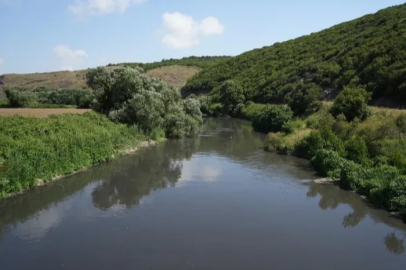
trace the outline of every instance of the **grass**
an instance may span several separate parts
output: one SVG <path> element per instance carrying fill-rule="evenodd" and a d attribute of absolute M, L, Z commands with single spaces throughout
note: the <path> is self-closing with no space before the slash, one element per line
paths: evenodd
<path fill-rule="evenodd" d="M 17 116 L 7 117 L 0 117 L 0 197 L 40 185 L 62 175 L 66 175 L 78 170 L 110 159 L 115 155 L 119 155 L 121 149 L 133 149 L 138 146 L 140 142 L 150 139 L 136 128 L 114 123 L 102 115 L 92 112 L 88 112 L 82 115 L 72 114 L 55 115 L 45 118 L 21 117 Z"/>

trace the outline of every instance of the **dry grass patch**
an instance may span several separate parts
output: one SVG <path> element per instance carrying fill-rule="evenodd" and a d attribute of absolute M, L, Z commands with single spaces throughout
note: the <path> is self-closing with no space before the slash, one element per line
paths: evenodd
<path fill-rule="evenodd" d="M 163 79 L 165 81 L 170 85 L 172 85 L 180 88 L 181 87 L 185 85 L 188 80 L 189 79 L 199 72 L 200 72 L 201 69 L 196 67 L 180 66 L 166 66 L 168 67 L 163 67 L 150 70 L 149 69 L 146 73 L 151 76 Z"/>
<path fill-rule="evenodd" d="M 0 116 L 15 116 L 15 115 L 28 117 L 45 118 L 51 116 L 49 115 L 71 114 L 82 114 L 86 112 L 91 111 L 90 109 L 39 109 L 17 108 L 16 109 L 12 108 L 0 109 Z"/>

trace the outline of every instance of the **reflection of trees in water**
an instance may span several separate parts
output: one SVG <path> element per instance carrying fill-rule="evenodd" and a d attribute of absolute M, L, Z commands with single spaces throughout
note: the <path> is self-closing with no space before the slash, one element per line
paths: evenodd
<path fill-rule="evenodd" d="M 399 255 L 405 252 L 405 243 L 406 233 L 403 237 L 403 239 L 399 239 L 396 234 L 395 232 L 388 234 L 385 238 L 385 243 L 387 250 L 396 255 Z"/>
<path fill-rule="evenodd" d="M 253 132 L 250 122 L 236 119 L 228 119 L 224 118 L 218 119 L 207 118 L 201 129 L 201 133 L 203 137 L 201 140 L 199 148 L 199 152 L 216 153 L 222 156 L 229 157 L 234 159 L 243 160 L 250 156 L 252 153 L 257 151 L 263 147 L 263 143 L 264 135 Z"/>
<path fill-rule="evenodd" d="M 368 215 L 377 223 L 383 223 L 394 228 L 394 229 L 398 228 L 404 236 L 403 238 L 398 238 L 395 232 L 389 233 L 384 239 L 387 250 L 394 254 L 398 255 L 404 253 L 406 249 L 405 248 L 406 233 L 404 230 L 404 224 L 400 221 L 387 216 L 382 215 L 382 213 L 378 213 L 376 209 L 370 208 L 361 198 L 358 194 L 341 190 L 338 187 L 322 185 L 311 183 L 309 185 L 309 190 L 306 196 L 314 198 L 320 195 L 319 207 L 324 210 L 330 209 L 334 210 L 340 205 L 344 204 L 350 206 L 354 210 L 343 218 L 342 224 L 344 228 L 355 227 Z"/>
<path fill-rule="evenodd" d="M 319 207 L 324 210 L 332 209 L 332 210 L 336 209 L 339 205 L 344 204 L 349 205 L 353 210 L 353 212 L 346 215 L 343 220 L 342 224 L 345 228 L 348 227 L 354 227 L 358 225 L 365 217 L 368 213 L 369 208 L 365 204 L 358 195 L 354 193 L 341 190 L 337 187 L 322 185 L 315 184 L 311 183 L 309 186 L 309 190 L 307 194 L 308 197 L 315 197 L 319 195 L 321 196 L 319 203 Z"/>
<path fill-rule="evenodd" d="M 150 194 L 151 191 L 162 189 L 172 186 L 178 181 L 181 176 L 182 168 L 181 160 L 189 159 L 195 150 L 195 141 L 191 140 L 181 140 L 183 141 L 170 142 L 145 150 L 139 154 L 119 160 L 113 173 L 96 187 L 92 193 L 93 202 L 96 207 L 105 211 L 115 205 L 123 205 L 127 207 L 138 205 L 143 197 Z"/>

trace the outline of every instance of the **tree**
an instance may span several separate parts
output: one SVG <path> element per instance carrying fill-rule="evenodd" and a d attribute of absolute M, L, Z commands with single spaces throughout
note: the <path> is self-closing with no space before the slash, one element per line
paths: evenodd
<path fill-rule="evenodd" d="M 239 104 L 240 104 L 244 103 L 245 99 L 242 88 L 232 80 L 228 80 L 223 83 L 219 88 L 220 96 L 220 101 L 223 105 L 223 113 L 226 114 L 232 114 L 237 106 Z"/>
<path fill-rule="evenodd" d="M 129 67 L 115 68 L 110 68 L 102 67 L 90 71 L 87 75 L 87 81 L 89 86 L 94 89 L 96 100 L 93 107 L 97 111 L 104 114 L 114 121 L 131 125 L 136 125 L 148 134 L 152 134 L 155 130 L 164 130 L 167 137 L 182 137 L 191 135 L 197 130 L 197 126 L 202 122 L 202 116 L 199 103 L 196 99 L 189 98 L 185 101 L 182 100 L 178 89 L 169 86 L 162 80 L 148 76 L 139 68 L 134 69 Z"/>
<path fill-rule="evenodd" d="M 347 87 L 339 94 L 335 100 L 331 110 L 332 115 L 335 117 L 343 113 L 348 121 L 352 121 L 356 118 L 363 120 L 367 118 L 370 112 L 368 106 L 368 102 L 371 98 L 371 93 L 367 92 L 364 88 L 359 87 L 351 88 Z"/>

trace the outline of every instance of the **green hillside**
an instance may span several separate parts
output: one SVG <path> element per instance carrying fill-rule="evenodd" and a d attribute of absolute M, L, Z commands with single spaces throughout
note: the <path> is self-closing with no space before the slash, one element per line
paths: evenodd
<path fill-rule="evenodd" d="M 242 86 L 246 98 L 255 102 L 266 103 L 283 103 L 300 88 L 320 86 L 320 95 L 325 99 L 332 99 L 342 89 L 346 86 L 362 86 L 373 93 L 373 100 L 398 100 L 400 105 L 406 100 L 406 4 L 382 10 L 372 15 L 367 15 L 361 18 L 335 26 L 323 31 L 305 36 L 292 40 L 253 50 L 203 70 L 192 78 L 183 89 L 186 94 L 208 92 L 225 81 L 230 79 Z"/>
<path fill-rule="evenodd" d="M 195 56 L 185 57 L 181 59 L 164 59 L 160 62 L 146 63 L 139 63 L 135 62 L 133 63 L 129 63 L 109 64 L 109 66 L 120 65 L 124 66 L 133 67 L 140 66 L 146 71 L 162 67 L 179 65 L 177 66 L 190 66 L 202 68 L 205 68 L 213 66 L 231 58 L 231 56 L 203 56 L 199 57 Z"/>

